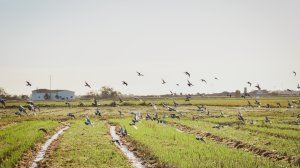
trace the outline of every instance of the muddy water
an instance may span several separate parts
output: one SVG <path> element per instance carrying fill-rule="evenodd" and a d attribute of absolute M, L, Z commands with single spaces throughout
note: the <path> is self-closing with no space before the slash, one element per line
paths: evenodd
<path fill-rule="evenodd" d="M 115 128 L 115 126 L 111 126 L 110 129 L 110 133 L 112 137 L 113 140 L 117 140 L 121 143 L 119 145 L 118 143 L 114 142 L 117 147 L 120 148 L 120 149 L 128 159 L 132 162 L 133 166 L 133 167 L 138 168 L 142 168 L 146 167 L 142 165 L 142 163 L 139 158 L 138 158 L 130 151 L 128 149 L 125 145 L 122 144 L 120 138 L 116 133 Z"/>
<path fill-rule="evenodd" d="M 30 168 L 37 168 L 38 166 L 38 162 L 44 159 L 45 155 L 45 154 L 47 150 L 50 146 L 52 142 L 58 138 L 61 134 L 63 134 L 64 131 L 70 128 L 71 127 L 67 126 L 63 128 L 57 132 L 49 139 L 48 139 L 42 147 L 38 154 L 37 155 Z"/>

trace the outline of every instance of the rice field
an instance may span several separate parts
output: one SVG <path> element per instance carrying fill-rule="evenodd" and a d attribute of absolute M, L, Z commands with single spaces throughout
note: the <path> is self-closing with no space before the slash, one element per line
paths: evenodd
<path fill-rule="evenodd" d="M 145 167 L 176 167 L 180 168 L 195 167 L 300 167 L 300 129 L 299 120 L 300 110 L 298 105 L 292 108 L 284 108 L 284 103 L 287 99 L 270 97 L 261 99 L 262 104 L 275 104 L 282 101 L 283 107 L 279 108 L 275 107 L 269 108 L 263 107 L 248 107 L 245 99 L 212 98 L 196 99 L 188 103 L 178 97 L 177 101 L 179 105 L 175 111 L 169 111 L 160 104 L 172 105 L 173 99 L 146 99 L 144 103 L 129 99 L 126 105 L 117 102 L 117 105 L 111 106 L 112 100 L 103 100 L 98 107 L 102 116 L 95 115 L 96 107 L 88 105 L 91 101 L 84 102 L 86 106 L 78 107 L 79 100 L 72 102 L 70 107 L 65 106 L 64 102 L 36 102 L 41 106 L 40 111 L 32 112 L 19 116 L 14 113 L 18 110 L 15 106 L 26 102 L 9 102 L 7 108 L 0 109 L 0 167 L 29 167 L 40 149 L 42 144 L 60 128 L 65 125 L 70 125 L 69 129 L 56 140 L 51 145 L 45 154 L 45 159 L 38 164 L 42 167 L 110 167 L 123 168 L 132 167 L 132 163 L 128 159 L 115 144 L 122 143 L 139 158 Z M 122 137 L 120 142 L 116 143 L 109 133 L 110 125 L 117 125 L 117 133 L 126 128 L 127 134 Z M 133 114 L 142 114 L 136 123 L 132 124 Z M 201 112 L 196 105 L 206 105 L 206 111 Z M 154 109 L 149 103 L 156 103 L 158 110 Z M 85 124 L 87 115 L 92 125 Z M 244 121 L 238 119 L 239 114 L 243 115 Z M 150 114 L 151 119 L 146 120 L 146 113 Z M 156 112 L 159 120 L 153 120 Z M 179 118 L 171 118 L 173 113 Z M 70 112 L 74 117 L 67 116 Z M 300 98 L 287 98 L 293 100 Z M 265 122 L 267 117 L 270 122 Z"/>

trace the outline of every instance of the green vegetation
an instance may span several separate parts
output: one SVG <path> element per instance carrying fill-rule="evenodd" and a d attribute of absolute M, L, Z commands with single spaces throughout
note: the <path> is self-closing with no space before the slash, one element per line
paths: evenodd
<path fill-rule="evenodd" d="M 21 158 L 23 154 L 24 153 L 28 150 L 34 146 L 34 144 L 44 139 L 45 133 L 41 131 L 39 131 L 39 128 L 44 128 L 50 132 L 51 133 L 59 124 L 58 122 L 52 121 L 25 121 L 10 127 L 0 130 L 0 167 L 6 168 L 9 167 L 14 167 L 14 166 Z"/>
<path fill-rule="evenodd" d="M 137 124 L 137 129 L 129 126 L 125 128 L 127 128 L 131 138 L 146 146 L 160 161 L 164 162 L 169 163 L 178 167 L 287 167 L 292 166 L 286 163 L 278 161 L 276 163 L 268 159 L 260 157 L 255 156 L 247 152 L 242 151 L 229 148 L 225 146 L 209 140 L 207 139 L 205 143 L 196 140 L 194 135 L 179 132 L 175 129 L 164 125 L 159 125 L 155 122 L 149 121 L 144 121 Z M 129 120 L 113 120 L 111 121 L 116 122 L 122 125 L 128 125 Z"/>
<path fill-rule="evenodd" d="M 194 129 L 212 133 L 212 134 L 223 137 L 240 141 L 259 147 L 263 149 L 267 149 L 272 151 L 276 151 L 282 154 L 282 155 L 287 154 L 291 156 L 296 156 L 300 157 L 300 145 L 299 141 L 295 140 L 289 140 L 272 136 L 264 134 L 258 133 L 254 133 L 246 130 L 236 129 L 236 127 L 224 126 L 225 127 L 218 129 L 212 127 L 216 124 L 213 124 L 208 122 L 202 121 L 183 120 L 179 121 L 175 121 L 177 122 L 190 127 L 194 128 Z M 258 128 L 257 126 L 253 125 L 250 125 L 245 127 L 254 128 Z M 278 133 L 282 130 L 278 129 Z M 299 132 L 298 135 L 299 137 Z"/>
<path fill-rule="evenodd" d="M 105 168 L 109 167 L 120 168 L 127 168 L 131 167 L 129 162 L 127 160 L 118 149 L 111 141 L 110 137 L 108 133 L 107 127 L 103 121 L 94 121 L 94 126 L 88 126 L 84 124 L 83 120 L 71 121 L 71 128 L 65 132 L 60 141 L 60 147 L 51 159 L 52 163 L 51 167 L 70 167 L 74 168 L 79 167 L 101 167 Z"/>

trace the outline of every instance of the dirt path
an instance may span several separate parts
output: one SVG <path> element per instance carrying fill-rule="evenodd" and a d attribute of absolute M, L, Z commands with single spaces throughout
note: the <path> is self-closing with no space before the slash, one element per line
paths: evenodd
<path fill-rule="evenodd" d="M 113 139 L 115 144 L 123 153 L 129 160 L 133 165 L 133 167 L 138 168 L 142 168 L 146 167 L 142 164 L 141 159 L 137 158 L 134 154 L 134 153 L 128 150 L 127 146 L 126 146 L 122 143 L 120 138 L 119 135 L 116 134 L 116 126 L 110 126 L 110 132 L 112 139 Z"/>
<path fill-rule="evenodd" d="M 42 165 L 44 165 L 45 156 L 47 156 L 51 149 L 52 150 L 53 150 L 53 146 L 56 146 L 57 148 L 57 138 L 59 138 L 59 136 L 63 134 L 63 132 L 67 130 L 70 127 L 67 125 L 62 125 L 56 129 L 56 133 L 55 134 L 51 136 L 48 133 L 45 138 L 46 139 L 48 140 L 43 144 L 42 142 L 39 142 L 33 147 L 24 154 L 19 162 L 15 167 L 18 168 L 26 168 L 31 167 L 29 168 L 43 167 L 47 167 Z"/>
<path fill-rule="evenodd" d="M 120 143 L 123 145 L 140 160 L 143 167 L 150 168 L 173 168 L 175 167 L 159 161 L 159 159 L 152 154 L 144 145 L 136 141 L 129 136 L 124 137 L 120 137 L 119 135 L 120 139 Z M 118 136 L 118 132 L 120 129 L 120 127 L 116 125 L 115 129 Z"/>

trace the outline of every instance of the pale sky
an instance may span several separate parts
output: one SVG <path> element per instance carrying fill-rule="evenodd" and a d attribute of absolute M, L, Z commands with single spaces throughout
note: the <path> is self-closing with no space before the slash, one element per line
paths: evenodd
<path fill-rule="evenodd" d="M 49 88 L 49 74 L 53 77 L 52 89 L 67 89 L 75 91 L 77 95 L 83 94 L 91 90 L 83 86 L 85 81 L 89 82 L 95 90 L 103 86 L 110 86 L 124 93 L 140 94 L 166 94 L 171 90 L 178 93 L 219 92 L 227 90 L 232 91 L 238 89 L 242 90 L 248 80 L 260 84 L 263 89 L 273 90 L 289 88 L 295 90 L 300 79 L 300 0 L 294 0 L 162 0 L 86 0 L 82 1 L 68 0 L 0 0 L 0 86 L 12 94 L 30 94 L 32 89 L 41 88 Z M 188 71 L 192 74 L 190 80 L 195 86 L 188 88 L 184 71 Z M 31 81 L 34 86 L 30 88 L 25 86 L 25 80 Z M 146 76 L 138 77 L 135 71 L 141 71 Z M 128 88 L 121 84 L 122 79 L 129 83 Z M 201 77 L 207 80 L 207 86 L 200 82 Z M 161 85 L 161 78 L 167 80 L 167 85 Z M 299 73 L 295 77 L 291 74 L 294 70 Z M 213 80 L 214 76 L 220 77 L 219 81 Z M 176 83 L 180 83 L 181 87 L 177 87 Z"/>

